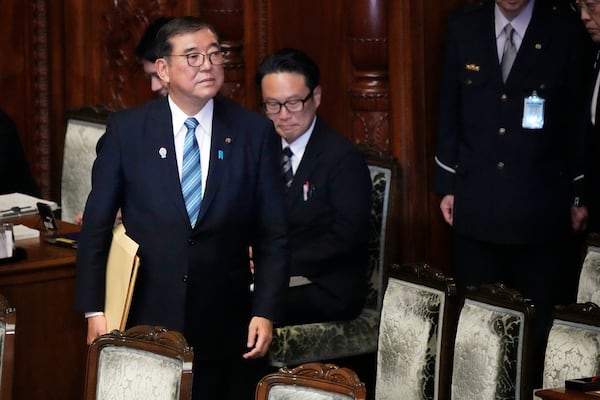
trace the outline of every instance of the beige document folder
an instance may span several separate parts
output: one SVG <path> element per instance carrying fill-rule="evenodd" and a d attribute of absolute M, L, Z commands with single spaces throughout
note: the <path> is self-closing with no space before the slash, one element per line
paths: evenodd
<path fill-rule="evenodd" d="M 128 315 L 138 270 L 139 262 L 138 256 L 136 255 L 139 245 L 127 235 L 123 224 L 118 224 L 113 230 L 113 237 L 107 262 L 105 304 L 104 311 L 109 332 L 115 329 L 124 330 Z"/>

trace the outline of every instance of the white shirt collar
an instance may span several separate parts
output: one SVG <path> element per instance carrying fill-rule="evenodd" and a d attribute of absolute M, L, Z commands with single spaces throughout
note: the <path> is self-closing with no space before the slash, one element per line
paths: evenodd
<path fill-rule="evenodd" d="M 313 132 L 316 121 L 316 115 L 312 122 L 307 131 L 300 135 L 297 139 L 292 142 L 292 144 L 288 144 L 282 137 L 281 139 L 282 149 L 289 146 L 292 151 L 294 155 L 293 158 L 297 156 L 298 164 L 302 157 L 308 142 Z"/>
<path fill-rule="evenodd" d="M 504 27 L 510 22 L 515 32 L 518 36 L 519 42 L 523 39 L 529 23 L 531 19 L 535 0 L 531 0 L 520 13 L 511 21 L 508 20 L 500 10 L 498 5 L 496 3 L 494 8 L 495 18 L 495 28 L 496 38 L 498 38 L 503 32 Z"/>
<path fill-rule="evenodd" d="M 169 106 L 171 110 L 174 136 L 176 135 L 181 131 L 185 121 L 189 117 L 194 117 L 202 128 L 201 132 L 210 135 L 212 131 L 212 120 L 214 108 L 214 100 L 210 99 L 202 109 L 196 114 L 192 116 L 186 115 L 172 100 L 170 96 L 168 98 Z"/>

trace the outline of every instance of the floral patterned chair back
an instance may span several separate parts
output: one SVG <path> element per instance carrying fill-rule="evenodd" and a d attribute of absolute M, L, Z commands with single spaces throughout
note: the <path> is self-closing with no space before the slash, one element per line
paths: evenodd
<path fill-rule="evenodd" d="M 100 107 L 88 107 L 78 110 L 70 111 L 67 115 L 63 157 L 61 185 L 61 219 L 71 223 L 75 221 L 75 217 L 83 211 L 88 195 L 91 189 L 91 176 L 92 166 L 96 156 L 96 145 L 99 139 L 104 133 L 106 129 L 105 121 L 109 111 Z"/>
<path fill-rule="evenodd" d="M 11 307 L 5 297 L 0 294 L 0 400 L 8 400 L 12 399 L 12 391 L 14 364 L 15 343 L 16 321 L 16 312 L 15 308 Z"/>
<path fill-rule="evenodd" d="M 383 302 L 379 332 L 375 394 L 375 400 L 438 400 L 447 399 L 449 380 L 449 366 L 451 362 L 452 336 L 455 328 L 456 306 L 456 286 L 452 278 L 447 278 L 439 271 L 426 265 L 393 265 L 390 271 Z"/>
<path fill-rule="evenodd" d="M 193 351 L 179 332 L 166 330 L 165 328 L 149 326 L 135 326 L 123 332 L 116 330 L 97 338 L 88 349 L 85 391 L 85 400 L 135 400 L 139 399 L 166 400 L 191 400 Z"/>
<path fill-rule="evenodd" d="M 596 233 L 589 233 L 586 244 L 579 281 L 577 295 L 577 302 L 579 303 L 592 302 L 600 305 L 600 235 Z"/>
<path fill-rule="evenodd" d="M 363 150 L 371 175 L 373 190 L 373 198 L 369 231 L 369 259 L 367 269 L 368 292 L 365 306 L 360 315 L 352 321 L 332 321 L 307 324 L 283 326 L 274 329 L 273 338 L 268 355 L 270 365 L 276 367 L 290 366 L 314 361 L 331 360 L 376 352 L 381 305 L 383 297 L 383 289 L 387 273 L 386 266 L 396 259 L 397 248 L 394 244 L 397 239 L 396 228 L 399 224 L 398 219 L 396 195 L 398 184 L 398 166 L 393 158 L 366 148 Z"/>
<path fill-rule="evenodd" d="M 347 368 L 341 368 L 333 364 L 326 364 L 314 362 L 304 364 L 292 369 L 282 368 L 277 372 L 267 375 L 260 380 L 257 386 L 255 400 L 366 400 L 366 389 L 364 384 L 352 370 Z"/>
<path fill-rule="evenodd" d="M 531 349 L 533 345 L 532 330 L 532 323 L 534 316 L 534 306 L 531 301 L 522 297 L 517 291 L 506 288 L 503 284 L 481 285 L 468 292 L 459 316 L 454 347 L 454 354 L 451 389 L 451 400 L 500 400 L 504 399 L 527 400 L 531 398 L 532 390 L 529 375 L 531 368 Z"/>
<path fill-rule="evenodd" d="M 544 361 L 543 388 L 565 387 L 565 380 L 600 375 L 600 307 L 593 303 L 580 303 L 566 306 L 556 306 L 553 321 L 548 337 Z"/>

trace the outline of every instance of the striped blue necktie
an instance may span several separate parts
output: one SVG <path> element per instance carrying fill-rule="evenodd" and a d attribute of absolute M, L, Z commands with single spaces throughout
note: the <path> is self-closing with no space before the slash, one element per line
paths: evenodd
<path fill-rule="evenodd" d="M 191 226 L 194 227 L 198 216 L 201 202 L 202 186 L 202 178 L 199 147 L 195 135 L 195 129 L 199 123 L 195 118 L 190 117 L 186 119 L 184 124 L 188 130 L 185 137 L 184 146 L 182 179 L 181 181 L 182 191 Z"/>

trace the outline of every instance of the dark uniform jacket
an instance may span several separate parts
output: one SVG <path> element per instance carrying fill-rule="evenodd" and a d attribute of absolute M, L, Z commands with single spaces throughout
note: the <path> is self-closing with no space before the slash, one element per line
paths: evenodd
<path fill-rule="evenodd" d="M 455 195 L 453 227 L 457 233 L 480 240 L 497 243 L 528 243 L 545 240 L 570 227 L 570 206 L 578 195 L 583 181 L 583 131 L 577 123 L 585 94 L 583 87 L 581 33 L 575 18 L 571 18 L 562 8 L 553 7 L 539 0 L 535 4 L 532 17 L 507 80 L 503 84 L 497 52 L 494 23 L 494 2 L 473 4 L 449 19 L 441 95 L 439 128 L 436 153 L 435 189 L 438 193 Z M 544 124 L 542 129 L 526 129 L 522 127 L 524 99 L 535 93 L 545 100 Z"/>

